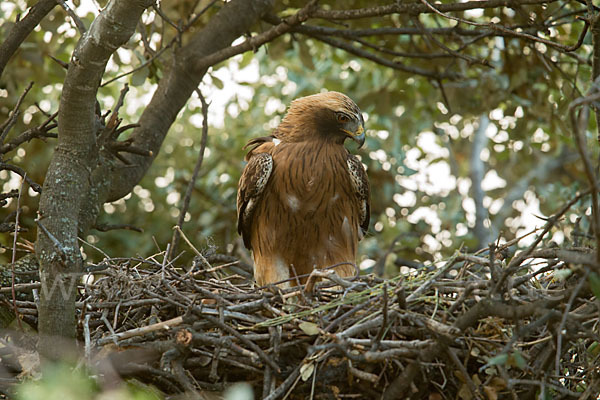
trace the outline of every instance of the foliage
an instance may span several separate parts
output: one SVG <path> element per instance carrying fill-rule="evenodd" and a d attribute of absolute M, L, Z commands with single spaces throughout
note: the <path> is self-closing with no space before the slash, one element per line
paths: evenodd
<path fill-rule="evenodd" d="M 156 391 L 144 385 L 138 384 L 134 381 L 127 385 L 107 391 L 102 391 L 98 384 L 86 371 L 80 370 L 75 371 L 69 366 L 65 364 L 56 364 L 46 368 L 42 378 L 38 380 L 34 380 L 26 381 L 19 386 L 15 398 L 18 400 L 34 400 L 43 398 L 50 400 L 93 400 L 109 399 L 124 400 L 157 400 L 160 398 Z"/>
<path fill-rule="evenodd" d="M 486 131 L 489 141 L 483 153 L 489 185 L 484 202 L 489 212 L 490 240 L 500 234 L 506 241 L 540 223 L 523 216 L 524 209 L 539 216 L 550 213 L 586 184 L 580 181 L 581 172 L 574 159 L 570 131 L 564 117 L 570 102 L 589 88 L 589 66 L 579 61 L 588 58 L 592 49 L 587 38 L 575 59 L 539 43 L 528 43 L 521 39 L 485 37 L 466 51 L 467 56 L 489 61 L 490 67 L 442 57 L 412 61 L 412 65 L 440 70 L 455 62 L 465 78 L 442 83 L 413 76 L 350 55 L 312 38 L 286 35 L 255 52 L 238 56 L 210 70 L 200 87 L 211 103 L 208 151 L 194 192 L 185 232 L 201 247 L 216 246 L 220 252 L 229 252 L 239 247 L 235 224 L 235 189 L 243 163 L 243 145 L 252 137 L 264 135 L 275 126 L 292 99 L 324 89 L 341 91 L 352 96 L 368 116 L 368 139 L 365 148 L 359 152 L 368 168 L 373 189 L 372 232 L 362 245 L 363 258 L 379 259 L 398 237 L 393 256 L 388 262 L 389 273 L 394 274 L 393 258 L 435 261 L 464 245 L 475 248 L 480 245 L 472 233 L 475 217 L 471 193 L 469 154 L 481 115 L 489 115 L 492 121 Z M 113 255 L 122 254 L 150 254 L 158 250 L 144 238 L 152 235 L 161 249 L 169 240 L 182 196 L 200 147 L 200 102 L 192 98 L 173 126 L 161 153 L 146 176 L 129 196 L 105 207 L 101 222 L 130 224 L 144 228 L 144 235 L 130 231 L 94 232 L 85 239 Z M 75 28 L 65 18 L 64 11 L 57 7 L 24 44 L 3 77 L 0 110 L 4 120 L 26 82 L 33 80 L 35 85 L 25 102 L 25 111 L 14 129 L 16 133 L 42 123 L 46 113 L 56 112 L 65 72 L 49 55 L 67 62 L 78 38 Z M 479 22 L 492 21 L 500 15 L 505 26 L 551 22 L 550 37 L 558 43 L 575 43 L 583 25 L 563 16 L 572 6 L 553 3 L 546 8 L 534 7 L 524 14 L 507 9 L 487 10 L 477 17 Z M 122 115 L 127 123 L 136 122 L 169 56 L 169 52 L 136 73 L 101 88 L 98 100 L 103 113 L 112 108 L 125 81 L 132 85 Z M 13 155 L 12 162 L 25 168 L 34 181 L 41 183 L 54 144 L 32 141 Z M 118 49 L 108 66 L 105 81 L 135 67 L 149 57 L 137 33 L 125 49 Z M 152 43 L 169 43 L 176 33 L 153 12 L 145 12 L 144 28 Z M 30 231 L 21 237 L 33 241 L 34 222 L 38 196 L 31 190 L 23 198 L 22 225 Z M 371 43 L 381 46 L 411 41 L 406 47 L 415 51 L 433 51 L 426 37 L 376 37 Z M 385 26 L 391 21 L 402 27 L 413 23 L 409 16 L 391 15 L 376 23 L 366 18 L 355 23 L 353 29 Z M 174 4 L 163 3 L 164 13 L 174 20 L 188 17 L 190 3 Z M 453 27 L 456 23 L 430 14 L 419 17 L 425 27 Z M 17 2 L 4 17 L 2 30 L 6 32 L 23 5 Z M 19 187 L 18 177 L 3 170 L 4 190 Z M 78 13 L 88 27 L 96 11 L 90 10 L 86 14 Z M 104 256 L 88 247 L 83 248 L 93 261 Z M 214 14 L 209 12 L 194 25 L 201 26 Z M 558 158 L 565 160 L 552 168 L 542 168 Z M 360 8 L 368 3 L 356 1 L 346 7 Z M 290 3 L 288 15 L 302 3 Z M 9 245 L 9 236 L 3 235 L 2 243 Z M 4 209 L 15 209 L 14 202 Z"/>

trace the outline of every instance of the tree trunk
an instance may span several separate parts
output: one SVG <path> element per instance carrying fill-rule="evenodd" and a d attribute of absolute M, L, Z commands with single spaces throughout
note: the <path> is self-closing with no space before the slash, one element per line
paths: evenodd
<path fill-rule="evenodd" d="M 99 127 L 95 111 L 97 91 L 107 62 L 113 52 L 130 38 L 142 13 L 154 1 L 138 0 L 133 4 L 124 0 L 113 0 L 101 13 L 80 40 L 71 60 L 65 81 L 59 112 L 59 141 L 44 182 L 44 188 L 40 203 L 40 216 L 36 247 L 36 253 L 40 262 L 40 277 L 42 284 L 39 324 L 40 341 L 39 348 L 42 355 L 51 358 L 59 358 L 63 350 L 55 344 L 56 336 L 74 338 L 76 333 L 75 306 L 76 286 L 82 271 L 82 261 L 77 239 L 93 226 L 102 204 L 125 196 L 142 178 L 156 156 L 167 132 L 179 112 L 198 85 L 206 71 L 193 68 L 198 59 L 229 46 L 236 39 L 248 31 L 257 20 L 272 8 L 272 0 L 236 0 L 226 3 L 201 31 L 191 38 L 190 42 L 175 53 L 170 67 L 140 119 L 140 126 L 132 133 L 133 145 L 151 151 L 152 157 L 127 155 L 132 164 L 119 168 L 114 160 L 102 158 L 96 138 Z"/>
<path fill-rule="evenodd" d="M 39 352 L 50 359 L 60 358 L 63 349 L 55 345 L 56 336 L 74 338 L 76 333 L 75 305 L 76 287 L 82 271 L 82 260 L 78 245 L 79 217 L 82 204 L 90 192 L 91 174 L 98 161 L 98 150 L 96 142 L 97 128 L 95 108 L 97 90 L 107 62 L 114 51 L 129 40 L 143 11 L 152 4 L 151 0 L 128 1 L 124 0 L 113 0 L 100 14 L 89 29 L 81 38 L 70 61 L 59 108 L 58 143 L 46 176 L 40 201 L 36 253 L 40 263 L 40 277 L 42 285 L 39 313 Z"/>

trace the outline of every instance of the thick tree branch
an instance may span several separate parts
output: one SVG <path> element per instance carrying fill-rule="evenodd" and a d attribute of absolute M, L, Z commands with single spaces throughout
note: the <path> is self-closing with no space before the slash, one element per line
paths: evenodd
<path fill-rule="evenodd" d="M 272 8 L 272 0 L 235 0 L 225 4 L 217 14 L 213 16 L 204 28 L 192 37 L 188 44 L 175 53 L 170 67 L 164 78 L 161 80 L 155 93 L 139 120 L 140 126 L 132 134 L 133 145 L 152 151 L 153 157 L 127 155 L 131 166 L 121 166 L 113 176 L 110 189 L 105 192 L 99 191 L 99 198 L 110 201 L 118 199 L 130 192 L 143 176 L 158 153 L 161 145 L 171 125 L 179 112 L 198 85 L 205 73 L 209 65 L 205 65 L 204 69 L 199 69 L 198 61 L 227 47 L 236 39 L 249 31 L 252 25 Z"/>
<path fill-rule="evenodd" d="M 40 352 L 51 358 L 59 357 L 61 350 L 54 345 L 55 336 L 75 337 L 75 301 L 77 277 L 81 270 L 82 262 L 77 239 L 79 228 L 79 216 L 84 200 L 88 196 L 92 180 L 91 172 L 98 162 L 98 149 L 96 143 L 96 136 L 98 128 L 95 111 L 97 90 L 107 62 L 114 51 L 129 40 L 143 11 L 153 4 L 151 0 L 126 1 L 122 0 L 112 0 L 96 19 L 90 28 L 81 38 L 72 55 L 62 93 L 59 111 L 58 143 L 46 176 L 39 209 L 40 218 L 50 235 L 39 229 L 36 244 L 36 254 L 40 263 L 40 276 L 42 287 L 39 312 Z M 59 243 L 64 252 L 57 252 L 54 241 Z"/>
<path fill-rule="evenodd" d="M 262 45 L 291 30 L 294 26 L 298 25 L 307 20 L 316 1 L 313 0 L 306 6 L 293 16 L 281 22 L 277 25 L 265 32 L 250 38 L 240 45 L 229 47 L 200 59 L 195 66 L 196 70 L 201 71 L 209 67 L 225 60 L 235 55 L 251 50 L 255 50 Z"/>
<path fill-rule="evenodd" d="M 23 19 L 17 22 L 0 45 L 0 77 L 1 77 L 4 69 L 9 60 L 21 44 L 45 16 L 54 8 L 57 3 L 57 0 L 41 0 L 34 5 Z"/>

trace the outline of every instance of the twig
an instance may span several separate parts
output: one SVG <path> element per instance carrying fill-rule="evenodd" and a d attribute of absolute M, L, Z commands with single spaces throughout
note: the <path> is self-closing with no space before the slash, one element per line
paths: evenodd
<path fill-rule="evenodd" d="M 118 75 L 102 83 L 99 87 L 103 87 L 107 85 L 124 77 L 134 73 L 144 68 L 160 57 L 164 52 L 172 46 L 172 41 L 168 46 L 164 47 L 143 62 L 139 65 L 131 70 Z"/>
<path fill-rule="evenodd" d="M 249 340 L 239 333 L 238 331 L 223 323 L 216 318 L 210 316 L 206 314 L 202 311 L 202 316 L 214 325 L 218 327 L 232 335 L 241 341 L 248 346 L 255 352 L 256 352 L 261 359 L 273 369 L 276 373 L 280 374 L 280 369 L 278 365 L 259 347 L 253 342 Z"/>
<path fill-rule="evenodd" d="M 13 240 L 13 245 L 11 261 L 11 284 L 13 309 L 20 329 L 23 330 L 21 319 L 19 313 L 17 309 L 16 301 L 15 280 L 15 272 L 16 252 L 17 242 L 19 230 L 20 205 L 21 197 L 25 180 L 24 177 L 21 181 L 19 192 L 17 199 L 15 221 L 15 226 Z"/>
<path fill-rule="evenodd" d="M 345 42 L 340 40 L 321 35 L 317 35 L 305 32 L 299 27 L 297 31 L 302 32 L 334 47 L 336 47 L 356 56 L 370 60 L 378 64 L 409 73 L 419 75 L 437 80 L 448 79 L 456 79 L 460 77 L 457 73 L 449 72 L 438 72 L 411 66 L 402 63 L 398 61 L 394 61 L 383 58 Z"/>
<path fill-rule="evenodd" d="M 171 329 L 171 328 L 180 324 L 183 322 L 183 317 L 180 316 L 166 321 L 160 322 L 154 324 L 133 329 L 124 332 L 116 333 L 114 335 L 102 338 L 97 341 L 97 345 L 101 345 L 112 342 L 113 340 L 117 341 L 126 339 L 147 334 L 155 331 Z"/>
<path fill-rule="evenodd" d="M 197 71 L 202 71 L 213 65 L 239 54 L 252 50 L 254 51 L 262 45 L 291 30 L 294 26 L 302 23 L 309 18 L 317 2 L 316 0 L 310 0 L 306 5 L 295 14 L 285 20 L 281 23 L 262 33 L 247 39 L 244 43 L 226 48 L 199 59 L 195 62 L 194 69 Z"/>
<path fill-rule="evenodd" d="M 5 163 L 0 160 L 0 170 L 8 170 L 16 173 L 22 177 L 29 185 L 31 189 L 38 193 L 42 193 L 42 187 L 28 177 L 26 172 L 21 168 L 17 166 Z"/>
<path fill-rule="evenodd" d="M 63 262 L 67 260 L 67 252 L 63 245 L 59 242 L 57 238 L 43 225 L 41 221 L 42 217 L 39 211 L 36 218 L 34 221 L 42 231 L 50 240 L 55 248 L 58 252 Z"/>
<path fill-rule="evenodd" d="M 278 398 L 284 394 L 294 383 L 300 376 L 300 368 L 302 364 L 299 364 L 282 383 L 279 387 L 278 386 L 271 394 L 264 398 L 264 400 L 274 400 Z"/>
<path fill-rule="evenodd" d="M 127 76 L 136 72 L 142 69 L 157 59 L 167 50 L 177 43 L 180 36 L 176 36 L 166 46 L 162 48 L 158 51 L 153 53 L 151 57 L 135 68 L 127 72 L 121 74 L 101 84 L 100 87 L 103 87 L 123 77 Z M 210 8 L 218 1 L 214 0 L 207 5 L 197 14 L 194 16 L 184 28 L 179 30 L 180 34 L 185 32 Z"/>
<path fill-rule="evenodd" d="M 188 183 L 182 204 L 180 208 L 180 213 L 177 225 L 179 229 L 174 231 L 171 243 L 171 252 L 167 255 L 170 259 L 177 250 L 179 245 L 180 233 L 181 229 L 185 220 L 185 216 L 189 208 L 191 198 L 202 163 L 203 163 L 204 155 L 207 143 L 208 131 L 208 105 L 206 102 L 204 97 L 199 89 L 195 90 L 202 104 L 202 112 L 203 116 L 201 146 L 196 164 L 191 178 Z"/>
<path fill-rule="evenodd" d="M 376 337 L 374 339 L 371 347 L 371 351 L 375 351 L 378 349 L 386 331 L 389 328 L 388 323 L 388 292 L 387 283 L 384 283 L 383 290 L 383 309 L 382 313 L 383 317 L 383 321 L 381 326 L 378 332 Z"/>
<path fill-rule="evenodd" d="M 0 145 L 2 145 L 7 135 L 12 127 L 16 122 L 19 115 L 19 108 L 21 104 L 25 97 L 31 89 L 34 84 L 32 80 L 28 85 L 18 99 L 15 105 L 8 118 L 0 127 Z"/>
<path fill-rule="evenodd" d="M 539 244 L 543 238 L 560 218 L 578 201 L 583 197 L 591 193 L 589 188 L 588 190 L 579 193 L 556 213 L 551 216 L 546 224 L 545 224 L 541 234 L 536 237 L 536 238 L 528 248 L 512 258 L 507 267 L 503 269 L 503 272 L 499 280 L 495 282 L 494 287 L 490 293 L 497 293 L 503 285 L 508 276 L 513 273 L 515 269 L 520 268 L 521 264 L 526 258 L 530 256 L 533 251 Z"/>
<path fill-rule="evenodd" d="M 471 377 L 466 369 L 463 364 L 455 353 L 452 348 L 446 346 L 446 352 L 450 359 L 459 370 L 473 398 L 478 399 L 482 399 L 483 397 L 474 383 Z"/>
<path fill-rule="evenodd" d="M 45 139 L 46 138 L 56 138 L 59 136 L 57 134 L 49 131 L 57 127 L 56 123 L 49 124 L 56 119 L 58 112 L 56 112 L 49 116 L 47 120 L 39 126 L 25 131 L 14 138 L 10 142 L 0 145 L 0 154 L 4 154 L 15 149 L 23 143 L 28 142 L 35 138 Z"/>
<path fill-rule="evenodd" d="M 145 232 L 143 228 L 142 228 L 127 224 L 112 224 L 100 223 L 96 223 L 93 227 L 93 229 L 95 229 L 101 232 L 107 232 L 113 230 L 121 230 L 119 229 L 129 230 L 141 233 Z"/>
<path fill-rule="evenodd" d="M 461 252 L 456 251 L 454 255 L 447 261 L 446 261 L 445 265 L 437 270 L 436 271 L 431 278 L 430 278 L 422 284 L 406 298 L 406 302 L 408 303 L 415 300 L 433 284 L 439 277 L 443 275 L 447 272 L 454 266 L 457 259 Z"/>
<path fill-rule="evenodd" d="M 64 0 L 57 0 L 58 2 L 65 11 L 73 21 L 82 36 L 86 31 L 86 30 L 85 26 L 82 21 L 75 13 L 66 3 Z"/>
<path fill-rule="evenodd" d="M 561 319 L 560 325 L 557 329 L 557 342 L 555 362 L 555 376 L 561 376 L 560 371 L 560 361 L 562 353 L 562 343 L 563 333 L 562 333 L 565 328 L 568 317 L 572 306 L 583 285 L 587 282 L 590 271 L 587 267 L 584 274 L 580 279 L 577 285 L 574 289 L 567 303 Z"/>

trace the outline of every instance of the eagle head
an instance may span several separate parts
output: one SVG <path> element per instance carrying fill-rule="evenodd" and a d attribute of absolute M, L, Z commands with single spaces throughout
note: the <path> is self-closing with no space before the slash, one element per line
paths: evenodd
<path fill-rule="evenodd" d="M 365 140 L 364 120 L 360 110 L 353 100 L 340 92 L 331 91 L 298 98 L 292 102 L 286 115 L 274 133 L 275 137 L 283 141 L 301 141 L 317 139 L 342 144 L 346 138 L 350 138 L 358 143 L 359 147 L 363 145 Z"/>

